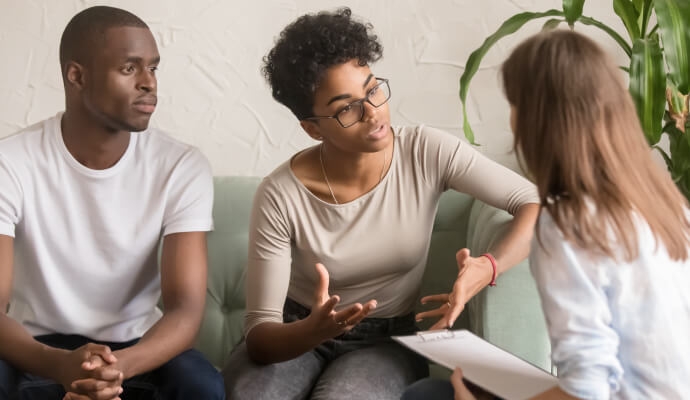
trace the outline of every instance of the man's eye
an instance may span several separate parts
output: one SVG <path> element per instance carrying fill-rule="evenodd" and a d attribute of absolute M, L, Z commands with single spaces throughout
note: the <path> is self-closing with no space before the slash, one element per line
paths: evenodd
<path fill-rule="evenodd" d="M 135 71 L 135 67 L 132 65 L 128 65 L 124 67 L 123 70 L 126 73 L 131 73 Z"/>
<path fill-rule="evenodd" d="M 154 72 L 158 71 L 158 66 L 153 66 L 148 69 L 152 72 Z"/>

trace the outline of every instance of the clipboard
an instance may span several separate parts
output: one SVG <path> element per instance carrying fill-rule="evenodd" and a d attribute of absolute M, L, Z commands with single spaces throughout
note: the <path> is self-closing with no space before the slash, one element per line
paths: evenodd
<path fill-rule="evenodd" d="M 462 369 L 464 378 L 485 390 L 507 400 L 521 400 L 530 398 L 557 386 L 557 378 L 549 373 L 510 353 L 480 338 L 467 330 L 457 330 L 453 331 L 444 329 L 435 331 L 424 331 L 410 336 L 393 336 L 393 339 L 416 352 L 433 361 L 450 369 L 458 367 Z"/>

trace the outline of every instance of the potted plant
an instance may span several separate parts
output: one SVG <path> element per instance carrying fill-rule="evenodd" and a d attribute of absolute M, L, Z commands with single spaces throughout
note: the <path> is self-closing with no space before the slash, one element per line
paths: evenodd
<path fill-rule="evenodd" d="M 474 134 L 467 118 L 466 101 L 470 83 L 488 50 L 500 39 L 517 31 L 529 21 L 548 18 L 543 29 L 553 29 L 562 23 L 567 23 L 572 30 L 577 23 L 595 27 L 602 30 L 618 43 L 630 59 L 629 65 L 620 67 L 630 76 L 629 89 L 636 106 L 643 130 L 650 145 L 661 153 L 674 180 L 686 197 L 690 199 L 690 121 L 688 117 L 690 84 L 690 0 L 612 0 L 613 11 L 620 17 L 627 31 L 627 39 L 605 24 L 591 17 L 583 15 L 584 0 L 563 0 L 561 9 L 552 9 L 541 12 L 523 12 L 510 17 L 470 55 L 460 80 L 460 98 L 462 102 L 464 123 L 463 128 L 465 137 L 475 145 Z M 657 145 L 663 133 L 667 133 L 669 140 L 669 153 Z M 653 13 L 656 17 L 656 24 L 651 25 Z"/>

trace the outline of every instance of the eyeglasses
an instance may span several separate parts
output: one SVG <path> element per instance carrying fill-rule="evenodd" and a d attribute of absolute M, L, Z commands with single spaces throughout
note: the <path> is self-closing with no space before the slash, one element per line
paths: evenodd
<path fill-rule="evenodd" d="M 364 115 L 364 103 L 365 101 L 377 108 L 384 104 L 390 99 L 391 95 L 388 79 L 382 78 L 376 78 L 378 84 L 369 90 L 364 98 L 351 102 L 338 111 L 332 116 L 313 116 L 304 119 L 307 120 L 330 119 L 335 119 L 343 128 L 347 128 L 361 121 Z"/>

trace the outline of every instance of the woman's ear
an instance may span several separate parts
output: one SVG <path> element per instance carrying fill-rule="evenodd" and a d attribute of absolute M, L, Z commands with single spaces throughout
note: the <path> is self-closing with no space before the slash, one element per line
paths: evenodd
<path fill-rule="evenodd" d="M 318 122 L 306 120 L 300 120 L 300 124 L 302 128 L 309 136 L 315 140 L 319 141 L 323 140 L 323 136 L 321 133 L 320 127 L 318 124 Z"/>

